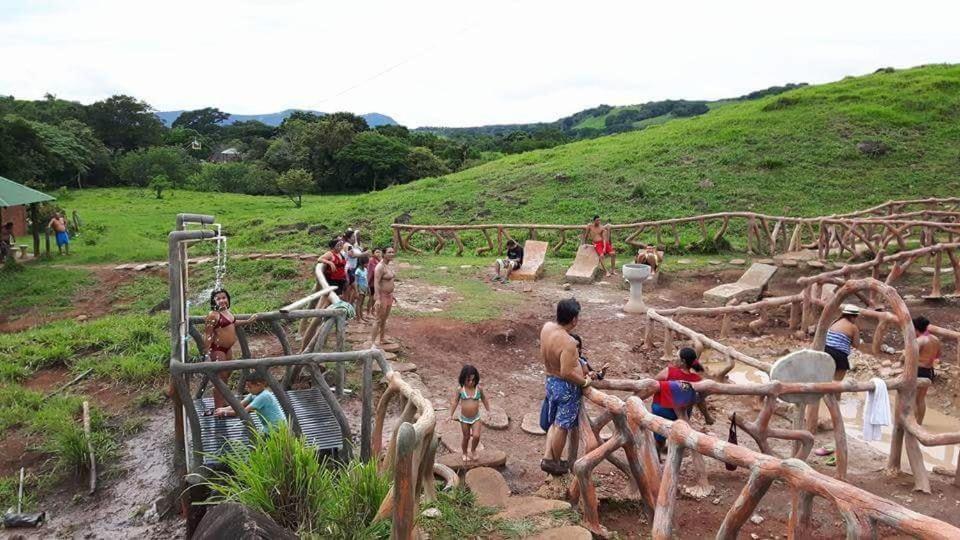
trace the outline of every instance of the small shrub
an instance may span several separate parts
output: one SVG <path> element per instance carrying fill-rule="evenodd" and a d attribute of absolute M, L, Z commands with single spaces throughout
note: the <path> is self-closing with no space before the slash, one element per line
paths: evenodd
<path fill-rule="evenodd" d="M 702 239 L 691 243 L 682 250 L 687 253 L 702 254 L 715 254 L 732 250 L 729 242 L 725 237 L 715 241 L 712 237 L 706 241 Z"/>
<path fill-rule="evenodd" d="M 780 169 L 786 166 L 785 162 L 782 160 L 774 158 L 763 158 L 758 164 L 758 168 L 765 170 L 775 170 Z"/>
<path fill-rule="evenodd" d="M 629 197 L 630 201 L 643 200 L 647 195 L 647 189 L 643 183 L 639 183 L 634 185 Z"/>
<path fill-rule="evenodd" d="M 390 479 L 379 474 L 375 462 L 352 462 L 340 468 L 318 461 L 315 449 L 286 429 L 280 429 L 258 438 L 252 448 L 239 445 L 220 459 L 231 473 L 215 473 L 207 484 L 211 490 L 210 502 L 237 502 L 269 514 L 279 525 L 296 531 L 303 537 L 328 538 L 388 538 L 391 524 L 387 521 L 370 523 L 389 489 Z"/>
<path fill-rule="evenodd" d="M 298 273 L 297 269 L 290 267 L 280 267 L 274 268 L 271 272 L 271 276 L 276 279 L 292 279 L 298 277 Z"/>
<path fill-rule="evenodd" d="M 800 98 L 792 96 L 782 96 L 762 107 L 762 110 L 767 112 L 771 111 L 780 110 L 793 106 L 800 103 Z"/>

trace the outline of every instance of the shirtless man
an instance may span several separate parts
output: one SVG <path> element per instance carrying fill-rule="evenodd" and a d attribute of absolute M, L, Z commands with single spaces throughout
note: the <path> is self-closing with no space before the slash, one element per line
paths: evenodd
<path fill-rule="evenodd" d="M 610 276 L 615 272 L 616 264 L 616 255 L 610 241 L 610 230 L 609 225 L 605 226 L 601 224 L 601 220 L 599 215 L 594 215 L 592 222 L 585 227 L 583 237 L 585 243 L 589 243 L 593 245 L 599 257 L 600 265 L 606 276 Z M 608 270 L 604 263 L 604 256 L 610 256 L 610 270 Z"/>
<path fill-rule="evenodd" d="M 64 254 L 64 250 L 68 256 L 69 254 L 69 235 L 67 231 L 67 224 L 65 218 L 59 213 L 55 213 L 48 224 L 48 228 L 52 229 L 55 233 L 57 246 L 60 254 Z"/>
<path fill-rule="evenodd" d="M 591 379 L 583 374 L 580 364 L 576 340 L 568 333 L 577 325 L 580 309 L 580 305 L 574 298 L 559 301 L 557 305 L 556 321 L 546 322 L 540 333 L 541 351 L 547 376 L 546 381 L 546 395 L 541 413 L 541 428 L 548 424 L 546 441 L 540 469 L 553 475 L 560 475 L 569 471 L 569 464 L 561 459 L 569 430 L 576 429 L 581 401 L 582 388 L 589 386 Z"/>
<path fill-rule="evenodd" d="M 386 323 L 392 307 L 396 301 L 394 295 L 396 271 L 391 264 L 395 257 L 395 249 L 391 246 L 385 249 L 383 259 L 376 267 L 374 274 L 373 289 L 376 297 L 374 309 L 376 317 L 371 333 L 371 342 L 375 345 L 381 345 L 385 338 Z"/>
<path fill-rule="evenodd" d="M 913 324 L 918 338 L 919 356 L 917 378 L 928 378 L 932 383 L 935 377 L 935 363 L 940 360 L 941 352 L 941 342 L 939 338 L 928 331 L 930 322 L 925 316 L 920 316 L 913 319 Z M 918 387 L 916 392 L 916 417 L 918 424 L 922 424 L 925 414 L 925 397 L 929 389 L 928 387 Z"/>
<path fill-rule="evenodd" d="M 638 251 L 638 252 L 635 258 L 635 264 L 644 264 L 651 267 L 651 274 L 655 274 L 658 270 L 661 259 L 655 245 L 647 244 L 644 250 Z"/>

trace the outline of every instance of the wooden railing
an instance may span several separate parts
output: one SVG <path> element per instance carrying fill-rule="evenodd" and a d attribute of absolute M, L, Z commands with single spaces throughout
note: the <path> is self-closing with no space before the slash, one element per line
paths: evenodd
<path fill-rule="evenodd" d="M 338 368 L 336 391 L 342 393 L 345 381 L 344 366 L 348 363 L 362 364 L 361 396 L 360 457 L 365 460 L 382 458 L 381 471 L 393 473 L 393 486 L 381 505 L 376 519 L 393 518 L 392 539 L 414 539 L 417 510 L 422 495 L 429 501 L 435 496 L 434 473 L 455 486 L 458 478 L 448 469 L 434 463 L 438 440 L 434 437 L 436 418 L 431 402 L 404 381 L 400 373 L 394 371 L 380 349 L 344 352 L 345 313 L 337 309 L 298 309 L 323 299 L 328 306 L 339 300 L 318 271 L 318 291 L 276 311 L 256 314 L 258 320 L 266 324 L 281 346 L 283 356 L 252 359 L 247 335 L 241 326 L 236 329 L 243 359 L 217 362 L 206 361 L 190 362 L 187 343 L 191 336 L 203 352 L 202 336 L 194 325 L 202 322 L 202 317 L 189 317 L 186 299 L 187 267 L 187 242 L 216 238 L 213 230 L 185 230 L 188 223 L 213 224 L 213 217 L 183 214 L 177 218 L 177 228 L 169 237 L 171 309 L 171 344 L 170 377 L 173 388 L 177 467 L 190 484 L 202 480 L 202 461 L 203 455 L 200 418 L 193 401 L 195 394 L 202 394 L 205 384 L 213 384 L 251 433 L 255 428 L 253 418 L 218 374 L 225 372 L 241 371 L 240 386 L 248 370 L 256 371 L 265 379 L 290 421 L 290 428 L 298 435 L 303 433 L 303 420 L 294 408 L 288 393 L 302 370 L 307 372 L 312 384 L 330 406 L 343 438 L 344 457 L 349 457 L 355 444 L 349 422 L 320 368 L 325 364 L 335 364 Z M 381 442 L 389 401 L 401 397 L 401 417 L 385 455 L 381 456 Z M 304 322 L 301 354 L 294 354 L 282 321 Z M 377 407 L 376 427 L 373 422 L 375 384 L 373 378 L 374 362 L 382 373 L 387 387 Z M 336 336 L 336 352 L 321 352 L 332 334 Z M 269 369 L 284 367 L 284 377 L 279 381 Z M 184 490 L 181 495 L 189 505 L 194 490 Z M 190 387 L 195 375 L 201 381 L 195 393 Z M 241 314 L 236 319 L 247 320 L 254 315 Z M 185 443 L 188 430 L 191 437 L 190 449 Z"/>
<path fill-rule="evenodd" d="M 746 253 L 771 255 L 815 247 L 820 258 L 848 255 L 851 259 L 857 255 L 859 246 L 873 254 L 881 252 L 894 242 L 903 250 L 911 238 L 918 238 L 922 245 L 932 245 L 937 234 L 946 235 L 951 242 L 960 235 L 960 212 L 957 198 L 907 201 L 892 201 L 867 210 L 847 214 L 808 218 L 777 216 L 748 212 L 725 212 L 642 222 L 609 225 L 609 234 L 613 243 L 616 234 L 625 234 L 624 243 L 636 248 L 653 243 L 663 250 L 669 243 L 675 249 L 681 249 L 681 238 L 696 238 L 705 246 L 717 246 L 731 230 L 739 233 Z M 476 248 L 477 256 L 492 251 L 503 253 L 505 240 L 514 239 L 510 231 L 527 231 L 527 239 L 545 239 L 554 235 L 553 250 L 555 254 L 566 245 L 569 232 L 575 238 L 581 236 L 584 225 L 548 224 L 521 224 L 428 225 L 408 224 L 391 224 L 394 248 L 422 254 L 422 250 L 411 244 L 411 239 L 420 232 L 434 238 L 433 250 L 439 254 L 450 241 L 455 245 L 457 255 L 462 255 L 465 247 L 461 233 L 472 232 L 482 239 L 482 245 Z M 924 206 L 916 211 L 906 212 L 911 206 Z"/>
<path fill-rule="evenodd" d="M 631 481 L 639 489 L 645 510 L 652 518 L 652 538 L 659 540 L 673 539 L 681 463 L 686 449 L 695 458 L 705 456 L 751 471 L 745 486 L 727 513 L 717 533 L 718 539 L 734 539 L 775 481 L 785 484 L 793 495 L 787 533 L 787 538 L 806 538 L 812 534 L 811 513 L 814 497 L 822 497 L 838 509 L 846 525 L 846 537 L 853 539 L 877 537 L 879 525 L 922 538 L 943 539 L 960 537 L 960 529 L 942 521 L 918 513 L 837 479 L 821 474 L 799 459 L 783 459 L 726 442 L 695 430 L 683 419 L 671 421 L 648 412 L 641 400 L 654 394 L 660 385 L 655 381 L 647 379 L 638 381 L 602 381 L 584 391 L 584 397 L 601 408 L 601 415 L 613 421 L 615 434 L 601 445 L 595 431 L 587 430 L 587 453 L 574 464 L 576 479 L 570 488 L 570 495 L 581 503 L 585 525 L 598 535 L 606 536 L 607 531 L 600 523 L 595 489 L 591 476 L 593 469 L 620 448 L 625 449 Z M 779 393 L 839 392 L 838 387 L 844 383 L 832 382 L 813 385 L 779 385 Z M 653 447 L 653 432 L 666 438 L 667 458 L 661 469 Z M 740 387 L 746 385 L 718 385 L 710 380 L 693 385 L 699 392 L 718 391 L 721 386 Z M 600 389 L 632 390 L 634 394 L 625 401 Z M 740 388 L 733 388 L 727 393 L 740 394 Z"/>

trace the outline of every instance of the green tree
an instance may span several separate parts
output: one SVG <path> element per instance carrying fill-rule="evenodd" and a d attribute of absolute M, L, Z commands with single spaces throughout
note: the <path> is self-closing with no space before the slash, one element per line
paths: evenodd
<path fill-rule="evenodd" d="M 408 147 L 402 141 L 370 131 L 366 131 L 357 135 L 351 144 L 347 146 L 336 155 L 338 165 L 351 181 L 346 187 L 375 190 L 388 178 L 402 178 L 407 161 Z"/>
<path fill-rule="evenodd" d="M 158 144 L 162 138 L 164 126 L 148 104 L 133 97 L 124 95 L 116 95 L 104 100 L 96 102 L 88 107 L 88 120 L 95 133 L 106 146 L 112 149 L 126 151 Z"/>
<path fill-rule="evenodd" d="M 163 175 L 167 177 L 174 187 L 180 187 L 188 177 L 199 169 L 198 163 L 192 158 L 183 149 L 170 147 L 152 147 L 146 149 L 130 152 L 124 155 L 117 161 L 116 170 L 123 183 L 130 185 L 147 186 L 154 176 Z"/>
<path fill-rule="evenodd" d="M 407 179 L 412 180 L 429 177 L 441 176 L 450 172 L 446 165 L 429 149 L 424 147 L 414 147 L 409 150 L 406 160 Z"/>
<path fill-rule="evenodd" d="M 224 112 L 212 107 L 205 108 L 183 112 L 171 125 L 172 128 L 186 128 L 195 130 L 200 133 L 207 135 L 215 134 L 221 127 L 220 123 L 230 118 L 230 114 Z"/>
<path fill-rule="evenodd" d="M 277 180 L 277 186 L 280 191 L 294 202 L 296 208 L 302 207 L 302 197 L 304 193 L 308 192 L 313 185 L 313 180 L 309 173 L 302 169 L 292 169 L 279 176 Z"/>
<path fill-rule="evenodd" d="M 162 194 L 164 190 L 172 189 L 173 185 L 169 178 L 166 175 L 161 174 L 153 176 L 149 182 L 148 186 L 153 192 L 154 190 L 157 199 L 162 199 Z"/>

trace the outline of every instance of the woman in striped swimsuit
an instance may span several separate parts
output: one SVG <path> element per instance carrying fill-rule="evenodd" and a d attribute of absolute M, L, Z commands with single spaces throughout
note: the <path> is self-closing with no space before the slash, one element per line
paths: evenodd
<path fill-rule="evenodd" d="M 841 317 L 835 321 L 827 331 L 824 352 L 828 353 L 834 360 L 836 367 L 834 380 L 842 380 L 846 372 L 850 369 L 849 356 L 851 349 L 857 347 L 860 343 L 859 329 L 855 322 L 861 310 L 856 306 L 849 304 L 843 306 Z"/>

